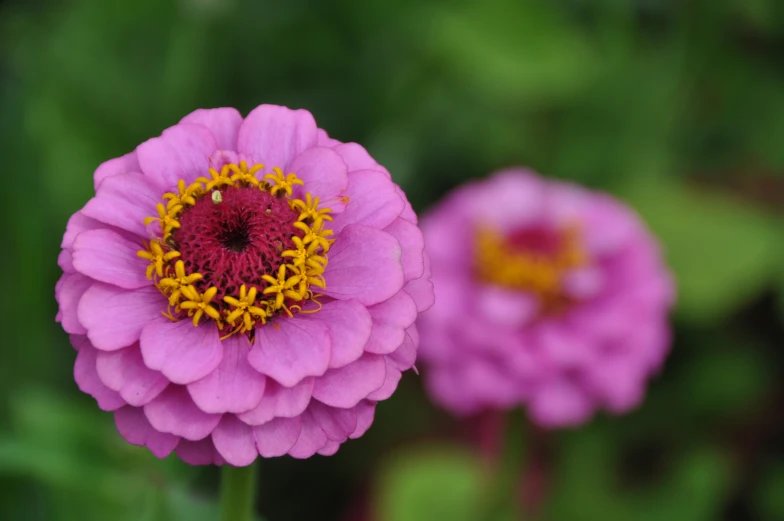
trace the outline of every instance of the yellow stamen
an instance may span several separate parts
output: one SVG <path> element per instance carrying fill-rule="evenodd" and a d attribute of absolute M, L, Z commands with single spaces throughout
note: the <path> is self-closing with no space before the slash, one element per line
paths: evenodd
<path fill-rule="evenodd" d="M 182 287 L 182 295 L 189 300 L 180 303 L 181 309 L 188 311 L 188 316 L 193 316 L 193 322 L 194 326 L 198 326 L 199 321 L 204 313 L 215 320 L 220 324 L 221 316 L 217 309 L 211 305 L 211 301 L 217 293 L 217 288 L 213 287 L 201 294 L 192 286 Z"/>
<path fill-rule="evenodd" d="M 256 323 L 256 319 L 260 320 L 264 325 L 268 316 L 268 312 L 260 307 L 255 306 L 257 291 L 253 286 L 248 292 L 244 283 L 240 289 L 240 295 L 238 299 L 228 296 L 224 297 L 224 301 L 235 308 L 226 316 L 226 321 L 233 326 L 238 319 L 241 319 L 239 332 L 246 332 L 251 330 Z"/>
<path fill-rule="evenodd" d="M 277 195 L 282 190 L 288 197 L 292 196 L 293 190 L 293 185 L 304 185 L 304 182 L 297 177 L 295 173 L 289 173 L 288 175 L 284 175 L 282 171 L 279 167 L 273 167 L 273 173 L 267 174 L 263 177 L 275 183 L 270 189 L 270 193 L 273 195 Z"/>
<path fill-rule="evenodd" d="M 146 273 L 147 279 L 153 280 L 153 273 L 162 278 L 164 271 L 164 264 L 175 258 L 180 256 L 179 252 L 175 250 L 165 252 L 161 243 L 156 240 L 152 240 L 145 246 L 145 250 L 141 250 L 137 252 L 137 256 L 150 261 L 151 263 L 147 268 Z"/>

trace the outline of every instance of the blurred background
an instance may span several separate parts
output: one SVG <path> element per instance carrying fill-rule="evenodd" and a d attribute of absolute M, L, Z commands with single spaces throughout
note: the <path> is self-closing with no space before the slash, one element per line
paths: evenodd
<path fill-rule="evenodd" d="M 0 261 L 3 275 L 0 380 L 0 520 L 216 520 L 217 468 L 190 468 L 173 458 L 161 461 L 119 439 L 111 417 L 78 391 L 71 374 L 75 354 L 54 318 L 58 248 L 67 218 L 92 195 L 92 172 L 99 163 L 128 151 L 198 107 L 235 106 L 245 113 L 261 102 L 308 108 L 334 138 L 363 143 L 392 173 L 420 213 L 455 185 L 512 164 L 528 165 L 545 174 L 610 192 L 635 206 L 661 240 L 679 285 L 672 355 L 638 411 L 623 417 L 600 415 L 581 429 L 545 433 L 532 431 L 520 410 L 509 416 L 506 455 L 490 490 L 493 508 L 487 509 L 488 482 L 476 449 L 477 419 L 457 421 L 427 404 L 418 376 L 407 372 L 396 395 L 378 407 L 375 425 L 362 439 L 345 444 L 336 456 L 302 461 L 285 458 L 261 462 L 258 508 L 265 520 L 458 521 L 530 519 L 561 521 L 784 520 L 784 23 L 784 4 L 778 0 L 505 0 L 430 2 L 415 0 L 265 2 L 248 0 L 0 0 L 0 154 L 5 183 L 0 206 L 6 237 Z"/>

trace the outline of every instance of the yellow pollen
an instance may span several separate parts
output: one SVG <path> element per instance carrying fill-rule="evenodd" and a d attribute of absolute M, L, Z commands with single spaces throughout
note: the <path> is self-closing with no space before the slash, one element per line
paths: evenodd
<path fill-rule="evenodd" d="M 211 301 L 217 293 L 217 288 L 213 287 L 201 294 L 191 286 L 182 287 L 182 294 L 187 300 L 180 304 L 181 309 L 188 310 L 188 316 L 192 316 L 194 326 L 198 326 L 199 321 L 204 314 L 220 323 L 221 316 L 217 309 L 211 305 Z"/>
<path fill-rule="evenodd" d="M 274 184 L 270 189 L 271 195 L 276 195 L 283 191 L 287 196 L 291 197 L 293 192 L 293 185 L 304 185 L 304 182 L 298 178 L 295 174 L 291 173 L 285 176 L 279 167 L 273 167 L 273 173 L 267 174 L 263 177 L 273 182 Z"/>
<path fill-rule="evenodd" d="M 175 258 L 180 256 L 179 252 L 175 250 L 164 252 L 163 248 L 160 242 L 153 240 L 143 249 L 137 252 L 137 256 L 150 261 L 152 263 L 147 267 L 146 274 L 147 278 L 152 280 L 154 274 L 161 278 L 164 273 L 164 264 Z"/>
<path fill-rule="evenodd" d="M 175 265 L 175 276 L 163 278 L 158 282 L 158 287 L 165 293 L 169 292 L 169 305 L 175 307 L 179 301 L 183 288 L 192 286 L 194 282 L 203 278 L 202 274 L 198 273 L 188 274 L 185 272 L 184 261 L 178 260 Z"/>
<path fill-rule="evenodd" d="M 224 297 L 224 301 L 236 309 L 227 314 L 226 318 L 227 322 L 233 326 L 238 319 L 242 319 L 239 328 L 239 332 L 246 332 L 251 330 L 256 322 L 256 319 L 260 320 L 262 324 L 266 324 L 266 319 L 268 315 L 267 311 L 255 305 L 257 291 L 254 286 L 248 292 L 245 285 L 241 285 L 239 298 Z"/>

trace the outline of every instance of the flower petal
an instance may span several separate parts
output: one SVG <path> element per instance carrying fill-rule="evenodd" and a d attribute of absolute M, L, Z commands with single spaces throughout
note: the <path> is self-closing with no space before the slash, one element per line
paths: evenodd
<path fill-rule="evenodd" d="M 348 185 L 348 178 L 346 165 L 338 154 L 328 147 L 314 147 L 303 152 L 292 161 L 288 169 L 293 172 L 304 182 L 304 186 L 295 188 L 295 197 L 304 198 L 304 193 L 308 192 L 320 198 L 321 206 L 331 208 L 331 201 L 341 195 Z"/>
<path fill-rule="evenodd" d="M 330 440 L 340 442 L 344 441 L 357 429 L 357 417 L 355 411 L 351 408 L 336 408 L 327 406 L 318 402 L 313 402 L 308 410 L 312 413 L 314 419 Z"/>
<path fill-rule="evenodd" d="M 364 147 L 356 143 L 350 142 L 351 143 L 338 144 L 332 149 L 340 155 L 347 166 L 349 172 L 361 170 L 375 170 L 384 173 L 387 177 L 391 178 L 389 172 L 382 166 L 377 163 L 367 151 Z"/>
<path fill-rule="evenodd" d="M 104 179 L 115 175 L 133 172 L 141 172 L 137 159 L 135 151 L 133 151 L 117 158 L 111 159 L 99 165 L 94 174 L 94 187 L 96 191 Z"/>
<path fill-rule="evenodd" d="M 435 301 L 435 295 L 433 282 L 431 280 L 431 272 L 429 256 L 425 252 L 424 259 L 424 274 L 421 278 L 409 281 L 405 284 L 404 289 L 413 299 L 419 312 L 426 311 L 434 305 Z"/>
<path fill-rule="evenodd" d="M 144 364 L 138 343 L 120 350 L 108 352 L 100 351 L 97 356 L 96 370 L 102 382 L 108 387 L 115 391 L 119 392 L 123 399 L 131 405 L 137 407 L 141 407 L 159 395 L 167 386 L 170 382 L 159 372 L 151 370 Z"/>
<path fill-rule="evenodd" d="M 165 130 L 160 137 L 150 139 L 137 147 L 137 157 L 143 173 L 157 184 L 164 187 L 171 188 L 175 187 L 180 179 L 189 184 L 200 176 L 206 175 L 209 167 L 209 158 L 219 147 L 211 132 L 203 126 L 185 123 L 181 123 Z"/>
<path fill-rule="evenodd" d="M 402 250 L 401 262 L 403 266 L 405 281 L 408 281 L 422 277 L 424 273 L 424 238 L 422 233 L 416 225 L 400 217 L 399 217 L 383 230 L 389 233 L 397 239 L 401 246 Z"/>
<path fill-rule="evenodd" d="M 284 387 L 273 380 L 267 379 L 263 397 L 257 406 L 253 409 L 237 415 L 242 421 L 251 425 L 260 425 L 268 422 L 275 418 L 290 418 L 300 415 L 307 407 L 310 401 L 315 380 L 312 376 L 304 379 L 292 387 Z"/>
<path fill-rule="evenodd" d="M 229 464 L 235 466 L 246 466 L 251 464 L 257 458 L 258 454 L 254 437 L 253 428 L 242 422 L 233 415 L 224 415 L 220 422 L 212 434 L 212 440 L 216 449 Z"/>
<path fill-rule="evenodd" d="M 322 146 L 333 147 L 337 145 L 341 144 L 341 142 L 335 139 L 329 137 L 328 133 L 324 130 L 319 128 L 317 131 L 317 146 Z"/>
<path fill-rule="evenodd" d="M 296 317 L 280 319 L 256 331 L 256 342 L 247 359 L 255 369 L 287 387 L 294 386 L 304 378 L 310 376 L 320 376 L 327 370 L 330 356 L 330 342 L 328 329 L 323 323 L 312 320 L 305 320 Z"/>
<path fill-rule="evenodd" d="M 327 405 L 344 408 L 352 407 L 365 398 L 384 384 L 386 372 L 386 367 L 383 356 L 367 353 L 358 360 L 344 367 L 332 369 L 316 380 L 313 392 L 313 397 Z"/>
<path fill-rule="evenodd" d="M 362 304 L 354 299 L 341 301 L 334 301 L 324 304 L 322 308 L 307 320 L 317 320 L 326 325 L 329 331 L 331 346 L 330 368 L 341 367 L 358 359 L 362 354 L 371 334 L 372 322 L 370 313 Z"/>
<path fill-rule="evenodd" d="M 163 320 L 161 313 L 165 306 L 165 299 L 156 288 L 152 287 L 133 290 L 126 290 L 101 283 L 95 283 L 84 294 L 79 302 L 78 309 L 79 322 L 87 329 L 87 334 L 94 346 L 102 350 L 116 350 L 130 345 L 139 340 L 143 328 L 151 322 Z"/>
<path fill-rule="evenodd" d="M 402 375 L 401 371 L 397 369 L 396 364 L 387 357 L 384 357 L 386 365 L 386 369 L 385 380 L 381 387 L 368 395 L 368 399 L 375 401 L 380 401 L 385 400 L 392 396 L 397 387 Z"/>
<path fill-rule="evenodd" d="M 198 109 L 184 117 L 180 122 L 201 125 L 207 128 L 212 134 L 215 139 L 218 148 L 224 150 L 237 151 L 237 138 L 242 119 L 241 115 L 235 108 L 216 108 L 214 109 Z"/>
<path fill-rule="evenodd" d="M 259 403 L 264 393 L 266 377 L 251 367 L 247 359 L 251 346 L 245 335 L 235 335 L 221 342 L 223 347 L 223 356 L 219 365 L 205 377 L 201 379 L 188 384 L 188 391 L 199 408 L 208 413 L 241 413 L 255 408 Z"/>
<path fill-rule="evenodd" d="M 529 404 L 529 412 L 535 422 L 544 427 L 562 427 L 578 425 L 585 422 L 591 415 L 593 411 L 589 396 L 576 383 L 563 379 L 553 379 L 538 386 Z"/>
<path fill-rule="evenodd" d="M 69 250 L 72 249 L 73 243 L 76 237 L 82 232 L 90 230 L 104 228 L 105 226 L 103 223 L 87 216 L 80 210 L 75 213 L 69 218 L 63 238 L 61 242 L 61 248 Z"/>
<path fill-rule="evenodd" d="M 267 168 L 279 167 L 288 171 L 291 161 L 309 148 L 315 147 L 317 143 L 317 127 L 311 113 L 305 110 L 292 110 L 285 107 L 270 105 L 261 105 L 249 113 L 240 128 L 238 138 L 238 152 L 251 156 L 255 163 L 265 164 Z"/>
<path fill-rule="evenodd" d="M 375 410 L 375 402 L 365 400 L 361 402 L 356 406 L 354 408 L 357 418 L 357 426 L 353 433 L 349 436 L 352 440 L 361 437 L 369 428 L 373 422 Z"/>
<path fill-rule="evenodd" d="M 135 289 L 152 285 L 147 278 L 145 273 L 148 262 L 135 255 L 141 249 L 141 245 L 127 240 L 111 230 L 104 229 L 87 231 L 80 234 L 74 242 L 73 263 L 75 269 L 93 279 L 127 289 Z"/>
<path fill-rule="evenodd" d="M 184 387 L 171 385 L 150 403 L 144 405 L 144 412 L 151 425 L 158 431 L 177 435 L 192 441 L 200 440 L 208 436 L 218 424 L 221 418 L 221 414 L 207 414 L 200 410 L 194 403 Z"/>
<path fill-rule="evenodd" d="M 93 283 L 91 279 L 79 273 L 64 273 L 60 278 L 55 287 L 55 297 L 58 303 L 60 312 L 58 320 L 62 324 L 63 328 L 67 333 L 83 335 L 87 333 L 87 329 L 82 325 L 78 319 L 78 305 L 83 296 Z"/>
<path fill-rule="evenodd" d="M 335 454 L 338 450 L 341 444 L 341 443 L 336 441 L 328 440 L 328 441 L 323 448 L 317 451 L 318 454 L 324 456 L 331 456 Z"/>
<path fill-rule="evenodd" d="M 178 322 L 160 321 L 148 324 L 142 332 L 140 342 L 144 363 L 151 369 L 161 371 L 171 382 L 179 384 L 189 384 L 207 376 L 217 368 L 221 362 L 224 352 L 217 327 L 210 322 L 195 328 L 190 320 L 183 320 Z"/>
<path fill-rule="evenodd" d="M 290 418 L 276 418 L 262 425 L 257 426 L 253 428 L 253 432 L 259 454 L 265 458 L 281 456 L 290 451 L 300 436 L 302 422 L 300 416 Z"/>
<path fill-rule="evenodd" d="M 159 432 L 152 427 L 144 414 L 143 409 L 136 407 L 127 406 L 119 409 L 114 413 L 116 427 L 125 440 L 134 445 L 141 446 L 146 446 L 157 458 L 163 458 L 169 455 L 177 445 L 181 438 L 170 434 Z"/>
<path fill-rule="evenodd" d="M 405 204 L 402 198 L 398 195 L 394 183 L 382 172 L 371 170 L 362 170 L 349 173 L 348 178 L 348 186 L 345 191 L 345 195 L 350 199 L 344 211 L 335 217 L 331 227 L 337 235 L 346 225 L 359 224 L 381 229 L 391 224 L 401 213 L 404 209 Z"/>
<path fill-rule="evenodd" d="M 396 239 L 386 232 L 365 226 L 351 225 L 344 229 L 330 250 L 329 261 L 325 273 L 326 287 L 324 294 L 342 300 L 355 298 L 365 305 L 372 305 L 388 299 L 402 288 L 404 280 L 402 265 L 400 264 L 401 248 Z"/>
<path fill-rule="evenodd" d="M 207 465 L 211 464 L 218 465 L 222 465 L 226 462 L 215 447 L 210 437 L 197 441 L 189 441 L 185 439 L 181 439 L 176 448 L 176 454 L 186 463 L 190 465 Z"/>
<path fill-rule="evenodd" d="M 98 189 L 95 197 L 88 201 L 82 212 L 85 216 L 133 233 L 145 239 L 150 237 L 143 220 L 147 217 L 156 215 L 156 205 L 161 202 L 163 191 L 150 179 L 139 173 L 128 173 L 113 176 L 104 180 Z"/>
<path fill-rule="evenodd" d="M 95 398 L 100 408 L 107 411 L 114 410 L 127 404 L 118 393 L 110 389 L 103 384 L 98 376 L 96 369 L 96 361 L 97 351 L 84 336 L 82 338 L 77 348 L 78 352 L 74 366 L 74 378 L 80 390 L 90 395 Z"/>
<path fill-rule="evenodd" d="M 394 364 L 395 368 L 401 371 L 407 370 L 413 366 L 416 360 L 417 354 L 417 349 L 419 345 L 419 336 L 416 325 L 413 325 L 406 330 L 406 334 L 404 342 L 392 353 L 386 356 L 386 359 Z"/>
<path fill-rule="evenodd" d="M 404 291 L 400 291 L 391 298 L 368 308 L 373 321 L 373 328 L 365 350 L 371 353 L 386 354 L 393 352 L 402 344 L 405 338 L 405 330 L 414 323 L 417 317 L 417 308 L 412 298 Z"/>
<path fill-rule="evenodd" d="M 307 411 L 300 417 L 302 422 L 300 435 L 296 442 L 288 453 L 293 457 L 299 459 L 304 459 L 312 456 L 327 444 L 328 438 L 315 419 L 310 411 Z"/>

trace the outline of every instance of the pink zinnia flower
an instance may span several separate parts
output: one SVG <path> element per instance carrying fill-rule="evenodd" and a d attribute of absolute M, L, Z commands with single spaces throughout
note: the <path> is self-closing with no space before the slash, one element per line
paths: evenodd
<path fill-rule="evenodd" d="M 471 414 L 487 409 L 505 409 L 525 404 L 534 422 L 546 427 L 576 425 L 586 421 L 599 407 L 618 413 L 629 410 L 641 401 L 648 378 L 661 366 L 669 345 L 668 311 L 674 297 L 670 276 L 662 263 L 656 242 L 633 212 L 614 198 L 565 183 L 545 180 L 523 170 L 511 170 L 457 189 L 421 221 L 434 276 L 437 304 L 420 318 L 421 351 L 427 388 L 434 401 L 457 414 Z"/>
<path fill-rule="evenodd" d="M 175 451 L 187 463 L 247 465 L 259 456 L 333 454 L 346 439 L 360 437 L 372 423 L 376 403 L 391 396 L 402 374 L 414 362 L 418 341 L 414 322 L 419 312 L 432 305 L 433 293 L 416 216 L 402 191 L 360 145 L 331 140 L 308 112 L 263 104 L 243 119 L 235 109 L 198 110 L 128 154 L 100 165 L 94 175 L 96 194 L 68 223 L 59 260 L 64 273 L 57 286 L 58 318 L 78 351 L 74 372 L 79 389 L 92 395 L 102 409 L 114 411 L 117 428 L 130 443 L 146 446 L 159 458 Z"/>

